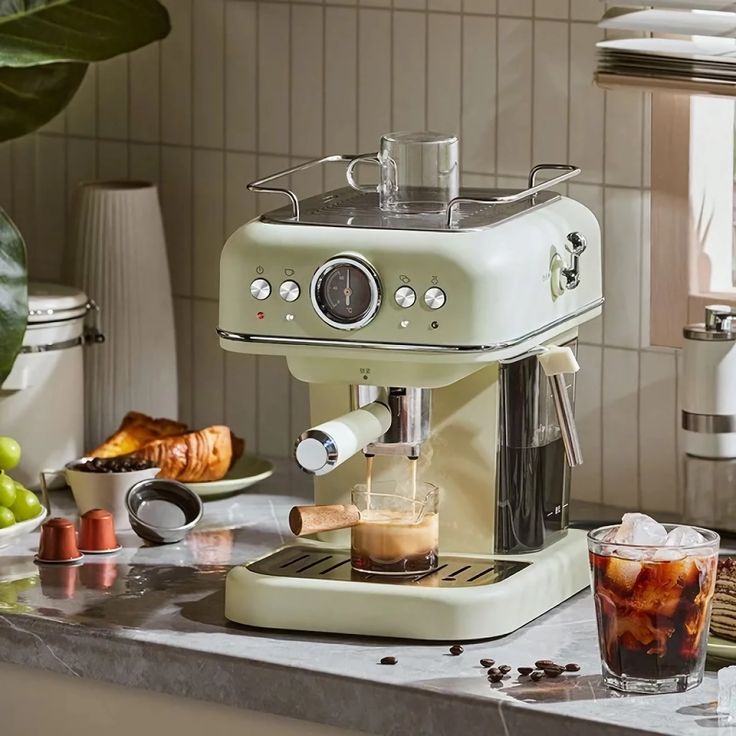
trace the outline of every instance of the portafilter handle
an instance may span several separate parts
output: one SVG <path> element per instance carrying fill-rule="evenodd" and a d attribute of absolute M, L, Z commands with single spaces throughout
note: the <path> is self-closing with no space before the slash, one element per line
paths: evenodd
<path fill-rule="evenodd" d="M 549 381 L 553 400 L 568 463 L 570 467 L 578 467 L 583 461 L 581 447 L 571 403 L 568 395 L 565 374 L 576 373 L 580 367 L 572 350 L 568 347 L 560 347 L 554 346 L 547 349 L 538 356 L 541 367 Z"/>

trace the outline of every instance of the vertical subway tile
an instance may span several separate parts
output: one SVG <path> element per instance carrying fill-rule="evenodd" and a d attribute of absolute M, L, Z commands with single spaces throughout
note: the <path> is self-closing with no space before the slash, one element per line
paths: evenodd
<path fill-rule="evenodd" d="M 428 0 L 427 7 L 429 11 L 461 12 L 462 8 L 462 0 Z"/>
<path fill-rule="evenodd" d="M 391 129 L 391 64 L 392 54 L 391 31 L 391 13 L 381 10 L 360 9 L 359 16 L 358 89 L 358 142 L 360 150 L 367 151 L 376 150 L 379 136 Z"/>
<path fill-rule="evenodd" d="M 199 428 L 224 422 L 224 352 L 220 347 L 216 331 L 218 320 L 218 303 L 213 301 L 194 300 L 192 321 L 193 347 L 192 416 L 194 424 Z"/>
<path fill-rule="evenodd" d="M 81 183 L 95 180 L 97 168 L 97 146 L 95 140 L 80 138 L 69 138 L 66 142 L 67 174 L 66 188 L 67 192 L 67 206 L 68 212 L 73 213 L 78 189 Z M 71 233 L 70 222 L 67 222 L 67 231 Z M 71 265 L 65 263 L 64 266 Z"/>
<path fill-rule="evenodd" d="M 178 144 L 189 144 L 192 140 L 192 0 L 166 0 L 165 4 L 170 14 L 172 28 L 170 34 L 161 44 L 161 139 L 163 143 Z"/>
<path fill-rule="evenodd" d="M 602 470 L 604 503 L 628 509 L 639 508 L 639 486 L 638 473 L 639 451 L 638 426 L 638 369 L 639 355 L 637 351 L 608 348 L 603 349 L 603 399 Z"/>
<path fill-rule="evenodd" d="M 258 440 L 257 423 L 258 406 L 257 377 L 258 356 L 229 352 L 225 352 L 225 421 L 235 434 L 245 439 L 247 453 L 251 454 L 257 451 Z"/>
<path fill-rule="evenodd" d="M 160 90 L 159 86 L 160 44 L 151 44 L 130 54 L 130 101 L 130 129 L 129 134 L 131 139 L 143 142 L 157 142 L 160 138 Z"/>
<path fill-rule="evenodd" d="M 358 150 L 357 133 L 357 11 L 349 8 L 325 8 L 325 84 L 324 95 L 325 117 L 324 124 L 325 152 L 353 152 Z"/>
<path fill-rule="evenodd" d="M 426 47 L 426 15 L 412 12 L 394 12 L 393 26 L 392 129 L 397 130 L 422 130 L 426 128 L 426 88 L 427 84 Z"/>
<path fill-rule="evenodd" d="M 569 0 L 534 0 L 534 16 L 537 18 L 552 18 L 565 19 L 569 18 Z"/>
<path fill-rule="evenodd" d="M 309 389 L 309 385 L 290 376 L 290 394 L 291 398 L 290 405 L 290 423 L 289 438 L 292 439 L 297 437 L 311 425 L 310 414 Z"/>
<path fill-rule="evenodd" d="M 193 344 L 192 325 L 193 301 L 187 298 L 174 297 L 174 312 L 176 336 L 178 387 L 179 399 L 178 404 L 179 420 L 190 425 L 193 423 L 192 410 L 192 366 Z"/>
<path fill-rule="evenodd" d="M 672 352 L 641 351 L 641 367 L 639 393 L 640 408 L 639 421 L 639 446 L 642 508 L 648 511 L 663 511 L 676 513 L 679 509 L 677 482 L 677 431 L 676 354 Z"/>
<path fill-rule="evenodd" d="M 290 165 L 289 157 L 268 155 L 262 155 L 257 157 L 256 165 L 257 167 L 257 175 L 260 177 L 288 168 Z M 285 204 L 287 200 L 281 195 L 277 195 L 272 193 L 258 194 L 254 194 L 249 192 L 247 197 L 255 199 L 255 207 L 257 212 L 264 212 Z"/>
<path fill-rule="evenodd" d="M 651 195 L 649 191 L 643 191 L 642 197 L 641 239 L 640 258 L 640 347 L 646 347 L 650 346 L 651 292 L 650 284 L 651 274 Z"/>
<path fill-rule="evenodd" d="M 569 121 L 570 161 L 582 168 L 581 180 L 599 183 L 603 182 L 604 135 L 604 92 L 592 82 L 596 64 L 596 42 L 603 38 L 602 31 L 593 25 L 573 22 L 570 26 L 570 76 Z"/>
<path fill-rule="evenodd" d="M 601 395 L 602 361 L 603 348 L 595 346 L 580 345 L 578 351 L 578 360 L 582 369 L 576 376 L 576 392 L 575 411 L 577 428 L 582 441 L 583 464 L 572 471 L 572 494 L 575 499 L 593 502 L 602 502 L 602 416 Z"/>
<path fill-rule="evenodd" d="M 159 185 L 160 181 L 160 149 L 158 144 L 146 143 L 131 143 L 129 146 L 129 175 L 130 179 L 147 181 Z"/>
<path fill-rule="evenodd" d="M 322 154 L 323 120 L 323 53 L 324 43 L 323 32 L 324 8 L 320 6 L 305 5 L 292 7 L 291 60 L 291 101 L 290 105 L 291 123 L 291 153 L 301 156 L 314 157 Z"/>
<path fill-rule="evenodd" d="M 427 0 L 393 0 L 393 7 L 397 9 L 412 10 L 426 10 L 427 4 Z"/>
<path fill-rule="evenodd" d="M 430 13 L 427 17 L 428 28 L 427 71 L 427 129 L 460 135 L 461 131 L 461 30 L 462 21 L 460 15 L 440 14 Z"/>
<path fill-rule="evenodd" d="M 11 142 L 12 149 L 11 153 L 13 177 L 12 184 L 13 220 L 21 232 L 30 251 L 35 247 L 37 224 L 36 189 L 36 135 L 29 135 Z"/>
<path fill-rule="evenodd" d="M 642 158 L 644 151 L 643 133 L 644 93 L 620 89 L 606 91 L 605 138 L 605 182 L 609 185 L 642 186 Z"/>
<path fill-rule="evenodd" d="M 231 149 L 248 150 L 252 151 L 256 149 L 257 96 L 256 92 L 257 26 L 257 6 L 255 2 L 244 2 L 240 0 L 227 0 L 225 10 L 225 118 L 226 148 Z"/>
<path fill-rule="evenodd" d="M 606 187 L 604 198 L 605 202 L 604 294 L 607 300 L 604 312 L 604 341 L 606 345 L 633 348 L 639 348 L 640 302 L 641 232 L 643 197 L 642 192 L 638 190 Z"/>
<path fill-rule="evenodd" d="M 97 154 L 97 178 L 103 180 L 118 180 L 128 178 L 128 143 L 120 141 L 98 141 Z"/>
<path fill-rule="evenodd" d="M 129 133 L 128 126 L 129 101 L 128 96 L 128 84 L 129 80 L 127 55 L 122 55 L 97 64 L 97 107 L 98 135 L 103 138 L 120 139 L 126 139 Z"/>
<path fill-rule="evenodd" d="M 467 14 L 480 14 L 495 15 L 497 11 L 497 5 L 496 0 L 464 0 L 463 5 L 463 11 Z"/>
<path fill-rule="evenodd" d="M 62 262 L 65 244 L 67 203 L 66 196 L 66 143 L 63 137 L 39 135 L 37 139 L 37 173 L 35 178 L 36 190 L 35 200 L 38 222 L 35 244 L 28 249 L 29 273 L 33 279 L 57 281 L 61 278 Z"/>
<path fill-rule="evenodd" d="M 256 216 L 255 198 L 246 188 L 247 183 L 255 179 L 257 175 L 255 155 L 251 154 L 228 152 L 225 158 L 225 209 L 224 214 L 225 232 L 226 238 L 238 228 Z"/>
<path fill-rule="evenodd" d="M 259 356 L 257 360 L 258 368 L 258 382 L 257 386 L 258 398 L 257 426 L 258 452 L 265 455 L 285 457 L 289 455 L 293 439 L 289 436 L 290 422 L 289 390 L 291 381 L 285 358 L 274 356 Z"/>
<path fill-rule="evenodd" d="M 258 94 L 259 98 L 258 118 L 259 122 L 259 151 L 271 153 L 286 154 L 289 150 L 289 73 L 290 69 L 289 54 L 289 22 L 290 6 L 283 4 L 260 3 L 259 8 Z"/>
<path fill-rule="evenodd" d="M 194 296 L 217 299 L 219 294 L 219 253 L 223 243 L 224 223 L 224 155 L 222 151 L 200 150 L 195 149 L 193 163 L 193 290 Z"/>
<path fill-rule="evenodd" d="M 225 43 L 224 20 L 224 0 L 193 0 L 192 13 L 193 34 L 192 39 L 193 70 L 192 83 L 193 118 L 193 141 L 195 145 L 210 147 L 222 147 L 224 143 L 224 53 Z"/>
<path fill-rule="evenodd" d="M 323 182 L 323 173 L 321 168 L 314 167 L 290 176 L 291 186 L 299 198 L 302 199 L 320 194 L 324 191 Z M 291 158 L 289 166 L 296 166 L 305 163 L 310 159 L 298 158 Z M 337 170 L 339 165 L 335 165 Z"/>
<path fill-rule="evenodd" d="M 534 102 L 533 147 L 533 162 L 568 161 L 568 133 L 569 127 L 567 101 L 569 97 L 568 77 L 569 73 L 568 40 L 569 24 L 552 21 L 538 20 L 535 25 L 534 70 Z"/>
<path fill-rule="evenodd" d="M 91 63 L 88 67 L 83 81 L 67 108 L 67 131 L 69 135 L 94 136 L 97 130 L 97 66 Z"/>
<path fill-rule="evenodd" d="M 463 71 L 462 90 L 463 94 L 461 152 L 463 170 L 492 173 L 495 167 L 496 119 L 496 18 L 463 17 Z"/>
<path fill-rule="evenodd" d="M 497 134 L 499 142 L 497 167 L 498 173 L 507 175 L 522 174 L 529 171 L 531 163 L 532 104 L 532 21 L 513 18 L 498 18 L 498 54 L 499 74 Z"/>
<path fill-rule="evenodd" d="M 533 11 L 533 0 L 498 0 L 498 15 L 519 16 L 531 16 Z"/>
<path fill-rule="evenodd" d="M 192 295 L 192 201 L 192 153 L 189 149 L 178 146 L 163 145 L 161 149 L 161 171 L 160 196 L 165 232 L 172 289 L 175 294 L 188 297 Z"/>
<path fill-rule="evenodd" d="M 601 18 L 605 10 L 605 5 L 598 0 L 570 0 L 570 12 L 571 18 L 575 20 L 592 21 L 596 21 Z"/>

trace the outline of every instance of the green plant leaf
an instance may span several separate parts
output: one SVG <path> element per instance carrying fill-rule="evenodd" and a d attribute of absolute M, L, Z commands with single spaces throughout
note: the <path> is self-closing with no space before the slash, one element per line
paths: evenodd
<path fill-rule="evenodd" d="M 4 381 L 12 368 L 15 359 L 21 347 L 26 327 L 28 311 L 27 296 L 26 252 L 23 238 L 13 222 L 0 207 L 0 385 Z"/>
<path fill-rule="evenodd" d="M 25 68 L 0 68 L 0 140 L 6 140 L 24 135 L 42 126 L 65 108 L 82 82 L 87 68 L 87 64 L 75 63 L 58 63 Z"/>
<path fill-rule="evenodd" d="M 141 47 L 165 37 L 170 29 L 168 11 L 156 0 L 0 0 L 0 66 L 24 67 L 65 61 L 90 62 L 103 60 Z"/>

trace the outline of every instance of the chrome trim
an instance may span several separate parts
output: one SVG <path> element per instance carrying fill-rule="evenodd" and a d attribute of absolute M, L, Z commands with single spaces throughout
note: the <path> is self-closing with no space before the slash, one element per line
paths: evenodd
<path fill-rule="evenodd" d="M 298 438 L 294 446 L 294 459 L 298 467 L 304 472 L 309 475 L 322 475 L 331 471 L 337 463 L 338 457 L 338 450 L 333 438 L 322 430 L 316 429 L 310 429 L 303 432 Z M 319 469 L 314 471 L 304 468 L 299 462 L 296 456 L 296 451 L 300 443 L 308 439 L 314 439 L 321 443 L 325 449 L 327 455 L 327 459 L 324 465 Z"/>
<path fill-rule="evenodd" d="M 351 331 L 359 329 L 370 323 L 376 315 L 380 306 L 382 298 L 382 292 L 379 275 L 372 265 L 365 260 L 356 256 L 346 254 L 333 257 L 320 266 L 314 274 L 310 284 L 310 299 L 313 307 L 319 318 L 331 327 L 345 331 Z M 328 305 L 322 303 L 318 295 L 322 283 L 329 273 L 342 266 L 353 266 L 359 269 L 368 279 L 370 290 L 370 300 L 369 305 L 364 315 L 354 322 L 342 322 L 332 319 L 326 312 Z"/>
<path fill-rule="evenodd" d="M 424 345 L 382 342 L 375 342 L 321 338 L 302 338 L 240 334 L 217 327 L 217 333 L 222 339 L 260 344 L 266 344 L 300 346 L 312 346 L 371 349 L 429 353 L 449 353 L 458 354 L 491 352 L 518 345 L 568 321 L 600 307 L 604 301 L 603 297 L 565 316 L 546 324 L 540 328 L 512 340 L 488 345 L 463 346 L 457 345 Z"/>
<path fill-rule="evenodd" d="M 713 434 L 732 433 L 736 432 L 736 415 L 727 415 L 705 414 L 693 413 L 683 410 L 682 413 L 682 429 L 703 434 Z"/>

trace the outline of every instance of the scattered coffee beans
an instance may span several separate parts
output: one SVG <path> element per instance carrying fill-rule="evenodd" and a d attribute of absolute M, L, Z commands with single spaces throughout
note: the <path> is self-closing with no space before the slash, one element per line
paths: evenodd
<path fill-rule="evenodd" d="M 522 676 L 526 676 L 531 674 L 534 668 L 530 667 L 518 667 L 518 671 Z"/>
<path fill-rule="evenodd" d="M 537 681 L 541 680 L 544 675 L 544 673 L 540 670 L 534 670 L 530 675 L 531 680 L 536 681 Z"/>
<path fill-rule="evenodd" d="M 545 668 L 544 673 L 547 677 L 554 678 L 558 677 L 562 672 L 563 670 L 556 668 Z"/>
<path fill-rule="evenodd" d="M 457 656 L 463 653 L 464 650 L 462 646 L 458 644 L 457 644 L 450 646 L 450 654 L 454 656 Z"/>
<path fill-rule="evenodd" d="M 502 665 L 498 668 L 501 673 L 506 674 L 512 670 L 511 666 L 507 665 Z"/>
<path fill-rule="evenodd" d="M 488 676 L 488 680 L 492 683 L 498 683 L 502 681 L 503 677 L 504 676 L 500 673 L 496 674 L 492 674 Z"/>
<path fill-rule="evenodd" d="M 547 668 L 553 666 L 554 662 L 548 659 L 542 659 L 535 662 L 535 667 L 541 669 Z"/>
<path fill-rule="evenodd" d="M 480 660 L 480 665 L 485 668 L 489 668 L 493 666 L 495 664 L 495 660 L 485 658 Z"/>
<path fill-rule="evenodd" d="M 503 674 L 500 669 L 501 668 L 495 667 L 491 667 L 488 671 L 489 676 L 490 675 L 494 674 Z"/>
<path fill-rule="evenodd" d="M 565 670 L 569 672 L 578 672 L 581 668 L 579 664 L 574 663 L 570 663 L 565 665 Z"/>
<path fill-rule="evenodd" d="M 383 657 L 380 661 L 380 664 L 385 665 L 393 665 L 397 664 L 398 660 L 395 656 L 385 656 L 387 657 Z"/>

